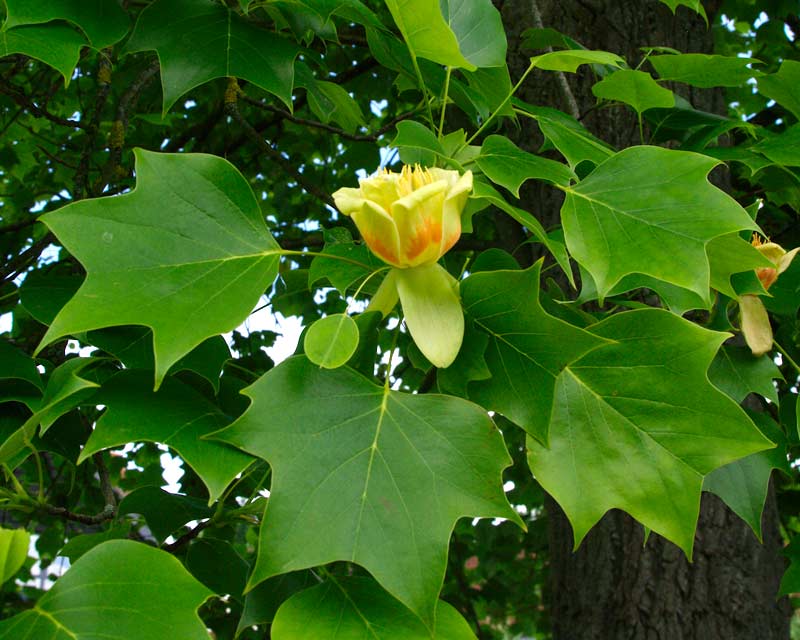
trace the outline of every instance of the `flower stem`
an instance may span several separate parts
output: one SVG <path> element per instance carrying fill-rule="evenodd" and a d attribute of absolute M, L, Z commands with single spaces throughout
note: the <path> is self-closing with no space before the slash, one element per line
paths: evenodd
<path fill-rule="evenodd" d="M 415 55 L 409 50 L 413 67 L 421 90 L 423 94 L 428 119 L 430 123 L 431 129 L 435 129 L 435 124 L 427 87 L 425 83 Z"/>
<path fill-rule="evenodd" d="M 445 116 L 449 93 L 449 87 L 452 68 L 447 66 L 444 86 L 438 131 L 438 139 L 442 139 L 443 135 Z"/>
<path fill-rule="evenodd" d="M 484 122 L 476 132 L 467 140 L 466 144 L 470 144 L 474 139 L 480 135 L 495 118 L 505 107 L 522 84 L 535 67 L 535 63 L 531 62 L 528 67 L 519 80 L 512 88 L 509 93 L 495 110 Z"/>
<path fill-rule="evenodd" d="M 784 359 L 800 374 L 800 367 L 791 357 L 783 347 L 773 339 L 773 344 L 781 354 Z"/>

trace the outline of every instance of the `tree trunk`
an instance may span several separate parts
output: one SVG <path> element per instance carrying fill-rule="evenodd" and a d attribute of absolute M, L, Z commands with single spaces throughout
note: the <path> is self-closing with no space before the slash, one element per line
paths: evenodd
<path fill-rule="evenodd" d="M 677 547 L 653 533 L 645 546 L 643 527 L 621 511 L 612 511 L 590 532 L 576 553 L 572 551 L 572 531 L 564 514 L 552 499 L 547 499 L 551 561 L 550 610 L 554 640 L 719 640 L 728 639 L 788 640 L 791 611 L 787 598 L 775 599 L 784 567 L 774 493 L 770 491 L 763 522 L 764 545 L 759 543 L 748 526 L 713 495 L 703 494 L 693 560 L 690 564 Z M 527 66 L 531 51 L 521 50 L 519 33 L 533 26 L 553 27 L 587 47 L 618 53 L 635 66 L 642 57 L 641 46 L 669 46 L 684 52 L 711 52 L 712 35 L 702 18 L 681 6 L 675 16 L 658 0 L 507 0 L 502 3 L 504 22 L 508 27 L 509 63 L 513 78 L 518 78 Z M 577 114 L 589 131 L 620 149 L 640 142 L 637 123 L 631 111 L 623 107 L 596 108 L 591 86 L 596 80 L 586 67 L 578 75 L 534 72 L 519 95 L 523 100 Z M 534 184 L 521 193 L 526 204 L 548 228 L 557 224 L 562 195 L 556 190 Z M 697 108 L 720 113 L 726 109 L 722 92 L 695 89 L 682 85 L 673 88 Z M 536 151 L 543 141 L 535 125 L 523 121 L 519 130 L 505 132 L 524 148 Z M 707 0 L 703 2 L 712 25 L 721 0 Z"/>

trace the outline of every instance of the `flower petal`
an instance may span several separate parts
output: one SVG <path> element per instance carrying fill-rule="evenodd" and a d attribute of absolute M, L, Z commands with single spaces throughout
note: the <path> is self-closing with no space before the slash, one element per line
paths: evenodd
<path fill-rule="evenodd" d="M 398 301 L 398 294 L 396 280 L 396 274 L 399 269 L 391 269 L 381 283 L 381 284 L 364 312 L 376 311 L 380 311 L 384 318 L 394 309 Z"/>
<path fill-rule="evenodd" d="M 441 244 L 439 250 L 440 256 L 447 252 L 458 240 L 461 234 L 461 215 L 473 186 L 472 175 L 471 171 L 467 171 L 456 181 L 447 194 L 443 208 Z"/>
<path fill-rule="evenodd" d="M 457 291 L 458 282 L 437 263 L 433 263 L 410 268 L 396 270 L 397 288 L 402 306 L 406 324 L 416 344 L 429 361 L 437 367 L 444 368 L 450 365 L 456 357 L 461 346 L 464 333 L 464 319 L 460 301 Z"/>
<path fill-rule="evenodd" d="M 788 269 L 794 259 L 800 250 L 800 247 L 799 247 L 783 254 L 780 258 L 777 264 L 777 268 L 778 274 L 782 273 L 787 269 Z"/>
<path fill-rule="evenodd" d="M 392 204 L 391 214 L 397 226 L 401 242 L 401 254 L 405 265 L 411 267 L 436 261 L 441 255 L 439 251 L 441 246 L 443 209 L 447 190 L 447 182 L 442 179 L 419 188 Z"/>
<path fill-rule="evenodd" d="M 364 240 L 373 253 L 386 262 L 394 266 L 403 266 L 400 250 L 400 239 L 397 226 L 391 216 L 376 203 L 366 200 L 362 200 L 362 207 L 350 214 Z"/>
<path fill-rule="evenodd" d="M 768 315 L 763 303 L 758 296 L 748 294 L 740 296 L 739 301 L 741 316 L 741 329 L 747 344 L 755 356 L 760 356 L 770 351 L 773 343 L 773 335 Z"/>
<path fill-rule="evenodd" d="M 354 212 L 361 209 L 365 200 L 360 188 L 351 188 L 345 187 L 337 190 L 332 195 L 337 208 L 343 215 L 350 216 Z"/>

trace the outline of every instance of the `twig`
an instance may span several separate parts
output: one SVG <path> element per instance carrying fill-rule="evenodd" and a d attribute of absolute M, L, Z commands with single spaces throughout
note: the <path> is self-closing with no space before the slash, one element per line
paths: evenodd
<path fill-rule="evenodd" d="M 304 126 L 321 129 L 336 134 L 345 139 L 356 141 L 362 141 L 373 142 L 377 141 L 378 136 L 373 134 L 354 134 L 340 128 L 322 122 L 310 120 L 296 116 L 284 110 L 246 95 L 241 95 L 242 99 L 250 104 L 275 114 L 281 118 Z"/>
<path fill-rule="evenodd" d="M 556 78 L 565 97 L 570 114 L 577 120 L 580 120 L 580 110 L 576 99 L 570 87 L 564 72 L 558 71 L 556 74 Z M 537 0 L 531 0 L 531 9 L 534 25 L 537 29 L 544 29 L 543 22 Z M 553 51 L 553 47 L 549 46 L 545 49 L 549 52 Z"/>
<path fill-rule="evenodd" d="M 65 508 L 48 505 L 44 505 L 43 508 L 46 513 L 52 516 L 60 517 L 64 519 L 89 525 L 96 525 L 115 518 L 115 509 L 108 506 L 102 511 L 95 515 L 89 515 L 72 512 Z"/>
<path fill-rule="evenodd" d="M 0 233 L 9 233 L 18 231 L 33 225 L 38 221 L 38 216 L 31 216 L 30 218 L 17 222 L 13 223 L 9 223 L 4 225 L 0 225 Z"/>
<path fill-rule="evenodd" d="M 34 243 L 26 250 L 16 256 L 5 265 L 0 271 L 0 278 L 3 282 L 12 280 L 27 267 L 29 263 L 39 257 L 42 250 L 56 239 L 51 233 L 47 233 L 44 237 Z"/>
<path fill-rule="evenodd" d="M 333 207 L 335 206 L 332 197 L 310 181 L 276 150 L 268 143 L 264 139 L 240 113 L 237 102 L 239 93 L 238 82 L 232 77 L 229 81 L 229 86 L 225 96 L 225 111 L 230 116 L 245 130 L 248 135 L 270 159 L 280 166 L 283 171 L 289 175 L 308 193 L 327 205 Z"/>
<path fill-rule="evenodd" d="M 105 510 L 110 510 L 114 513 L 116 513 L 117 500 L 110 479 L 109 473 L 101 451 L 93 454 L 92 459 L 97 469 L 102 493 L 105 500 Z"/>
<path fill-rule="evenodd" d="M 158 59 L 154 59 L 149 66 L 142 71 L 121 97 L 117 106 L 116 118 L 113 124 L 109 138 L 110 155 L 104 171 L 107 180 L 113 177 L 114 170 L 119 166 L 124 145 L 130 110 L 135 107 L 142 91 L 158 72 L 160 68 Z"/>
<path fill-rule="evenodd" d="M 111 88 L 111 79 L 112 65 L 109 56 L 109 50 L 103 50 L 99 54 L 97 77 L 97 91 L 95 97 L 94 112 L 86 128 L 87 134 L 87 140 L 75 175 L 73 200 L 81 200 L 89 190 L 88 180 L 89 164 L 90 158 L 94 148 L 101 116 Z"/>
<path fill-rule="evenodd" d="M 161 549 L 169 553 L 173 553 L 194 539 L 206 528 L 212 523 L 211 518 L 200 523 L 192 529 L 180 537 L 172 543 L 161 546 Z"/>
<path fill-rule="evenodd" d="M 44 108 L 37 105 L 24 94 L 9 84 L 2 82 L 0 85 L 0 92 L 8 96 L 23 109 L 29 111 L 35 118 L 44 118 L 56 124 L 76 129 L 83 129 L 87 127 L 80 122 L 66 119 L 51 113 Z"/>

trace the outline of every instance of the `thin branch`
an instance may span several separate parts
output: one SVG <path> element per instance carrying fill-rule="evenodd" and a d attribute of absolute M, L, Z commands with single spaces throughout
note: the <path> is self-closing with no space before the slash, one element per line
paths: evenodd
<path fill-rule="evenodd" d="M 293 178 L 305 191 L 319 200 L 327 206 L 335 207 L 332 197 L 307 179 L 290 161 L 285 158 L 264 139 L 240 113 L 237 102 L 239 90 L 236 80 L 231 77 L 225 99 L 225 111 L 231 117 L 243 128 L 248 135 L 270 159 L 280 166 L 282 170 Z"/>
<path fill-rule="evenodd" d="M 173 553 L 196 538 L 201 532 L 211 524 L 212 520 L 208 519 L 200 523 L 192 529 L 177 539 L 173 543 L 162 545 L 161 549 L 169 553 Z"/>
<path fill-rule="evenodd" d="M 0 92 L 8 96 L 21 107 L 29 112 L 36 118 L 43 118 L 57 124 L 75 129 L 83 129 L 87 127 L 80 122 L 66 119 L 51 113 L 44 108 L 37 105 L 24 94 L 8 83 L 0 82 Z"/>
<path fill-rule="evenodd" d="M 56 239 L 51 233 L 47 233 L 44 237 L 35 242 L 27 249 L 10 260 L 0 271 L 0 280 L 4 282 L 12 280 L 29 266 L 29 264 L 39 257 L 43 249 Z"/>
<path fill-rule="evenodd" d="M 246 95 L 242 95 L 242 99 L 246 102 L 277 115 L 281 118 L 303 126 L 321 129 L 336 134 L 345 139 L 355 141 L 377 142 L 378 136 L 371 134 L 354 134 L 340 128 L 322 122 L 310 120 L 298 117 L 284 110 Z"/>
<path fill-rule="evenodd" d="M 117 106 L 116 118 L 113 124 L 109 138 L 110 156 L 104 170 L 107 180 L 112 178 L 115 170 L 120 164 L 129 118 L 130 109 L 135 108 L 142 91 L 159 71 L 160 67 L 158 59 L 154 59 L 149 66 L 145 68 L 131 84 L 121 97 Z"/>
<path fill-rule="evenodd" d="M 110 481 L 110 476 L 101 451 L 92 455 L 92 459 L 97 469 L 102 493 L 105 500 L 105 511 L 110 510 L 115 514 L 117 502 L 113 487 Z"/>
<path fill-rule="evenodd" d="M 556 77 L 563 94 L 564 94 L 570 114 L 577 120 L 580 120 L 580 110 L 576 99 L 573 93 L 564 72 L 558 71 Z M 544 29 L 541 13 L 538 4 L 537 0 L 531 0 L 531 9 L 534 25 L 537 29 Z M 553 51 L 553 47 L 549 46 L 545 49 L 549 52 Z"/>
<path fill-rule="evenodd" d="M 89 525 L 97 525 L 112 519 L 115 517 L 115 508 L 111 508 L 107 505 L 105 509 L 97 514 L 93 515 L 82 514 L 69 511 L 68 509 L 51 505 L 43 505 L 43 508 L 46 513 L 52 516 L 60 517 L 64 519 Z"/>
<path fill-rule="evenodd" d="M 74 200 L 80 200 L 89 192 L 88 175 L 90 158 L 94 148 L 101 117 L 104 108 L 111 88 L 111 80 L 112 66 L 108 50 L 99 51 L 99 56 L 97 76 L 97 91 L 95 97 L 94 111 L 86 128 L 87 134 L 87 140 L 80 158 L 74 181 Z"/>
<path fill-rule="evenodd" d="M 5 233 L 15 232 L 23 229 L 33 225 L 38 221 L 38 216 L 31 216 L 30 218 L 17 222 L 13 223 L 9 223 L 4 225 L 0 225 L 0 234 Z"/>

